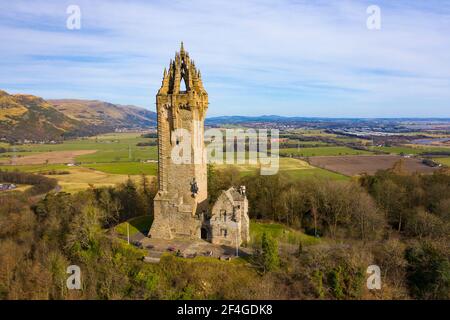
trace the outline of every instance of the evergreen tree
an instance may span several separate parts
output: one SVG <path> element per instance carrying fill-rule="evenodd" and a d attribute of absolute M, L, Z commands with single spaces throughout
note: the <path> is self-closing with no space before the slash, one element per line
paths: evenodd
<path fill-rule="evenodd" d="M 263 233 L 261 244 L 262 250 L 262 265 L 265 272 L 271 271 L 277 269 L 279 265 L 278 246 L 277 241 L 270 236 L 265 233 Z"/>

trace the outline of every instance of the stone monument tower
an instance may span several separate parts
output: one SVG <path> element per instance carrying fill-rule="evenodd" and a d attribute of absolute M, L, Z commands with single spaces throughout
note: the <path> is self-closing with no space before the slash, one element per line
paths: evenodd
<path fill-rule="evenodd" d="M 171 60 L 168 71 L 165 68 L 162 84 L 156 96 L 156 101 L 158 129 L 158 161 L 159 165 L 158 180 L 159 185 L 158 192 L 154 199 L 154 220 L 148 236 L 155 238 L 170 239 L 176 237 L 201 238 L 201 228 L 207 208 L 207 167 L 204 160 L 194 159 L 195 155 L 204 155 L 204 120 L 208 105 L 208 95 L 203 86 L 200 72 L 181 44 L 180 52 L 175 53 L 175 60 Z M 178 129 L 184 129 L 190 133 L 191 159 L 180 164 L 174 163 L 171 156 L 173 148 L 183 142 L 174 132 Z"/>
<path fill-rule="evenodd" d="M 203 157 L 205 153 L 204 138 L 204 122 L 208 104 L 208 95 L 203 86 L 200 73 L 184 48 L 182 42 L 180 52 L 176 53 L 175 60 L 170 62 L 169 70 L 164 70 L 162 85 L 156 96 L 158 131 L 158 178 L 159 188 L 154 200 L 154 220 L 148 235 L 153 238 L 170 239 L 182 237 L 196 239 L 202 238 L 215 244 L 236 246 L 249 241 L 249 228 L 248 203 L 244 185 L 238 188 L 232 187 L 223 191 L 209 213 L 207 199 L 207 164 Z M 183 161 L 174 161 L 173 150 L 190 150 L 183 157 Z M 189 137 L 179 135 L 179 131 L 184 131 Z"/>

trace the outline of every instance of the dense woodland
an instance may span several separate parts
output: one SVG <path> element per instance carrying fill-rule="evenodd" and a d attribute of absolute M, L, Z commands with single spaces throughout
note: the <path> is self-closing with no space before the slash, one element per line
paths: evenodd
<path fill-rule="evenodd" d="M 280 245 L 265 235 L 260 243 L 253 244 L 255 255 L 243 261 L 221 261 L 210 258 L 183 259 L 170 255 L 164 256 L 159 264 L 149 264 L 141 261 L 145 252 L 127 244 L 111 231 L 111 227 L 129 218 L 151 213 L 156 187 L 154 179 L 142 178 L 140 183 L 127 182 L 114 188 L 93 188 L 73 195 L 61 192 L 51 192 L 42 198 L 30 197 L 27 193 L 14 192 L 0 195 L 0 298 L 7 299 L 289 299 L 450 299 L 450 174 L 441 172 L 426 176 L 404 174 L 400 167 L 350 181 L 334 181 L 322 179 L 294 180 L 282 175 L 268 176 L 241 176 L 234 169 L 218 170 L 210 167 L 208 171 L 210 202 L 217 197 L 220 190 L 232 185 L 246 184 L 252 219 L 276 221 L 322 239 L 317 245 L 299 244 L 295 254 L 285 254 Z M 366 267 L 372 264 L 380 265 L 382 273 L 382 290 L 369 292 L 366 288 Z M 81 266 L 83 290 L 67 290 L 66 285 L 66 267 L 72 264 Z"/>
<path fill-rule="evenodd" d="M 31 185 L 31 186 L 24 194 L 28 196 L 33 196 L 43 194 L 49 192 L 57 187 L 57 180 L 48 178 L 42 175 L 37 175 L 29 173 L 20 172 L 14 171 L 4 171 L 0 170 L 0 182 L 4 182 L 16 184 L 20 184 Z"/>

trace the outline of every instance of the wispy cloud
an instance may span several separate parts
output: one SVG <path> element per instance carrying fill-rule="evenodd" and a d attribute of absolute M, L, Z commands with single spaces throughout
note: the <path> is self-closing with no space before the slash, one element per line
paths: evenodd
<path fill-rule="evenodd" d="M 154 108 L 154 97 L 161 81 L 162 72 L 182 40 L 201 70 L 210 99 L 209 115 L 236 114 L 272 114 L 318 116 L 450 116 L 450 4 L 439 1 L 312 1 L 308 0 L 292 1 L 124 1 L 114 0 L 76 1 L 10 1 L 0 3 L 0 88 L 14 92 L 29 92 L 49 98 L 90 98 Z M 377 32 L 366 28 L 366 7 L 371 4 L 377 4 L 382 10 L 382 28 Z M 80 5 L 82 15 L 82 30 L 66 30 L 66 7 L 71 4 Z"/>

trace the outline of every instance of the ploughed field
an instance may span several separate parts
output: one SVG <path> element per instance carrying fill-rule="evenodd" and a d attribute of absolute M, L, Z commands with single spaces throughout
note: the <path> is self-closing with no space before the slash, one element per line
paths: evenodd
<path fill-rule="evenodd" d="M 317 167 L 336 172 L 349 176 L 359 175 L 364 173 L 369 174 L 373 174 L 379 170 L 384 170 L 392 168 L 396 162 L 403 158 L 404 162 L 404 169 L 411 173 L 417 172 L 419 173 L 430 174 L 439 169 L 438 167 L 431 167 L 424 164 L 420 159 L 412 158 L 407 158 L 395 155 L 356 155 L 352 156 L 318 156 L 309 158 L 310 164 Z"/>
<path fill-rule="evenodd" d="M 79 156 L 91 154 L 98 152 L 95 150 L 74 150 L 72 151 L 56 151 L 39 153 L 17 157 L 13 157 L 7 160 L 1 161 L 0 160 L 0 164 L 22 165 L 26 165 L 51 164 L 62 164 L 71 163 L 75 162 L 75 158 Z"/>

